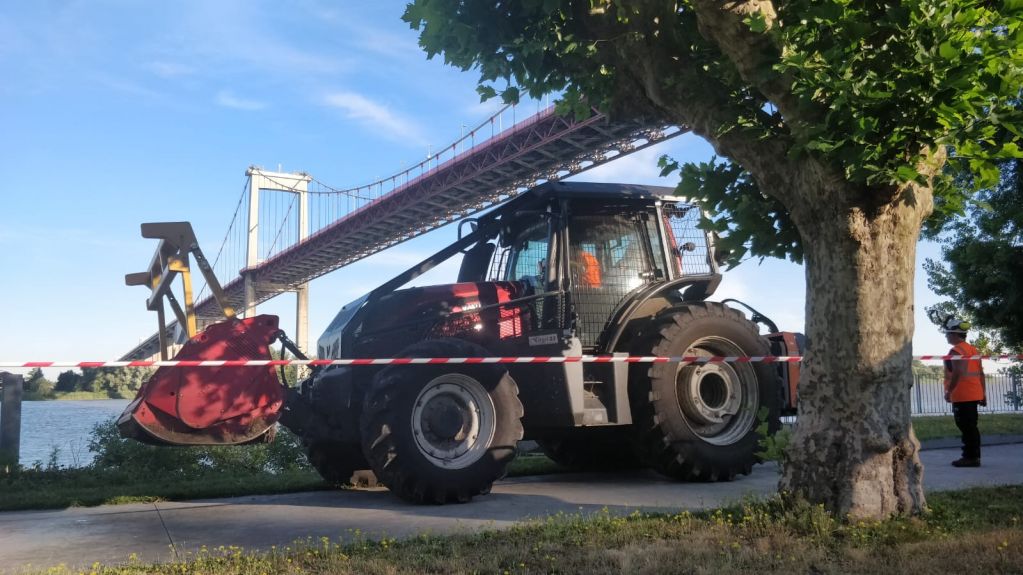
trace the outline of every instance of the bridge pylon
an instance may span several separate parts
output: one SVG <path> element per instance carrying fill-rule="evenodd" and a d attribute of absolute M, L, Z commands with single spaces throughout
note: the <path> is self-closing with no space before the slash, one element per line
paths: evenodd
<path fill-rule="evenodd" d="M 247 170 L 249 199 L 246 254 L 246 268 L 242 272 L 244 283 L 245 303 L 243 313 L 245 317 L 255 317 L 257 302 L 256 287 L 257 279 L 253 270 L 261 263 L 259 253 L 259 195 L 261 190 L 298 194 L 298 237 L 300 242 L 309 236 L 308 197 L 308 186 L 312 178 L 307 173 L 292 173 L 267 171 L 252 165 Z M 296 318 L 295 341 L 304 354 L 309 352 L 309 325 L 308 318 L 309 296 L 309 282 L 296 286 L 293 290 L 296 294 Z"/>

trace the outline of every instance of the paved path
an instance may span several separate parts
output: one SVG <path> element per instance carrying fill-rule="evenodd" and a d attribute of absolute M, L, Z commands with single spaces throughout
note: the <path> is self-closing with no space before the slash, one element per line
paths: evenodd
<path fill-rule="evenodd" d="M 746 495 L 769 495 L 776 489 L 777 468 L 773 464 L 758 466 L 751 475 L 729 483 L 706 484 L 669 482 L 650 472 L 603 474 L 571 474 L 509 479 L 496 484 L 493 493 L 465 505 L 419 506 L 403 503 L 385 490 L 330 491 L 185 502 L 107 506 L 50 511 L 0 512 L 0 569 L 11 572 L 57 565 L 87 566 L 93 562 L 115 563 L 125 561 L 133 552 L 143 561 L 161 561 L 182 557 L 204 546 L 236 545 L 248 549 L 282 546 L 307 537 L 349 538 L 356 529 L 367 535 L 399 537 L 422 532 L 447 533 L 506 527 L 521 521 L 556 513 L 594 512 L 606 508 L 615 514 L 638 510 L 708 509 L 732 502 Z M 926 468 L 925 485 L 929 491 L 1023 482 L 1023 445 L 985 446 L 984 467 L 977 469 L 954 469 L 947 464 L 959 455 L 957 449 L 926 450 L 920 454 Z"/>

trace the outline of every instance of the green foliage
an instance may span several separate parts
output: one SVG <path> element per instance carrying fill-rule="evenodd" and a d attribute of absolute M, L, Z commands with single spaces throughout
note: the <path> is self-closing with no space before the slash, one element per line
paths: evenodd
<path fill-rule="evenodd" d="M 57 392 L 70 392 L 79 391 L 81 388 L 82 376 L 74 371 L 72 369 L 59 373 L 54 390 Z"/>
<path fill-rule="evenodd" d="M 95 368 L 84 368 L 80 385 L 80 389 L 84 391 L 99 391 L 107 393 L 110 398 L 127 398 L 134 397 L 141 385 L 145 383 L 155 371 L 151 369 Z"/>
<path fill-rule="evenodd" d="M 92 465 L 95 469 L 142 474 L 159 474 L 164 477 L 195 478 L 218 473 L 267 473 L 274 474 L 309 468 L 298 437 L 280 427 L 273 442 L 239 446 L 210 446 L 172 447 L 148 445 L 121 437 L 112 419 L 95 427 L 88 448 L 96 456 Z"/>
<path fill-rule="evenodd" d="M 39 400 L 52 398 L 53 394 L 54 384 L 46 378 L 40 368 L 32 368 L 24 377 L 24 382 L 23 391 L 25 400 Z"/>
<path fill-rule="evenodd" d="M 924 377 L 926 378 L 942 380 L 944 376 L 944 367 L 941 365 L 928 365 L 919 360 L 914 359 L 912 363 L 912 372 L 915 377 Z"/>
<path fill-rule="evenodd" d="M 790 427 L 784 427 L 773 434 L 769 432 L 770 427 L 768 419 L 769 411 L 766 407 L 762 407 L 758 412 L 758 422 L 757 433 L 759 437 L 758 444 L 759 449 L 756 453 L 757 457 L 764 461 L 773 461 L 783 464 L 784 460 L 785 452 L 791 442 L 792 430 Z"/>
<path fill-rule="evenodd" d="M 1014 157 L 1020 152 L 1010 136 L 1020 137 L 1023 121 L 1020 110 L 1014 105 L 1023 84 L 1023 10 L 1015 3 L 994 3 L 975 0 L 913 0 L 896 3 L 804 0 L 782 4 L 779 26 L 770 30 L 783 55 L 775 69 L 793 78 L 792 91 L 809 121 L 790 126 L 799 139 L 799 149 L 819 152 L 830 161 L 840 163 L 850 181 L 878 185 L 916 181 L 925 185 L 926 179 L 916 172 L 931 145 L 949 145 L 955 152 L 955 160 L 975 174 L 981 187 L 997 182 L 996 159 Z"/>
<path fill-rule="evenodd" d="M 981 191 L 979 202 L 964 215 L 951 221 L 943 241 L 942 252 L 946 263 L 928 259 L 924 265 L 930 289 L 949 298 L 948 308 L 957 308 L 977 326 L 991 330 L 1010 349 L 1023 350 L 1023 267 L 1023 160 L 1003 163 L 999 186 Z"/>

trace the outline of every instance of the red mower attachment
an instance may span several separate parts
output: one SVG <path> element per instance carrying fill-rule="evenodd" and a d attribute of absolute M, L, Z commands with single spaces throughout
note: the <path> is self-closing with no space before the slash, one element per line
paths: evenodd
<path fill-rule="evenodd" d="M 170 445 L 209 445 L 252 443 L 272 431 L 279 417 L 284 398 L 284 390 L 273 366 L 218 367 L 160 367 L 119 417 L 117 423 L 122 436 L 153 444 Z M 271 315 L 260 315 L 252 318 L 228 320 L 213 324 L 187 341 L 174 359 L 179 361 L 240 360 L 271 360 L 270 347 L 279 334 L 278 317 Z"/>

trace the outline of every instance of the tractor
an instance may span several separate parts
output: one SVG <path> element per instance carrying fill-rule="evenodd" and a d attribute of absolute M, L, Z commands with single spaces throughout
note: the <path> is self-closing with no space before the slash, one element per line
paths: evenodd
<path fill-rule="evenodd" d="M 737 300 L 707 301 L 722 280 L 711 234 L 699 229 L 700 208 L 673 195 L 671 188 L 618 184 L 548 182 L 516 196 L 483 215 L 459 222 L 457 241 L 341 309 L 317 342 L 315 354 L 320 360 L 348 358 L 466 358 L 454 363 L 407 362 L 317 367 L 295 385 L 282 384 L 272 365 L 234 367 L 231 360 L 270 359 L 270 345 L 277 340 L 304 358 L 278 328 L 276 316 L 230 317 L 190 337 L 176 357 L 180 360 L 224 360 L 223 367 L 160 367 L 119 419 L 121 434 L 157 444 L 243 444 L 271 437 L 278 423 L 300 436 L 312 466 L 330 483 L 347 483 L 356 470 L 372 469 L 378 481 L 403 499 L 419 503 L 464 502 L 489 491 L 515 457 L 519 440 L 532 439 L 556 462 L 578 469 L 649 467 L 675 480 L 726 481 L 752 471 L 763 430 L 776 431 L 781 415 L 794 413 L 799 370 L 797 363 L 577 361 L 581 357 L 777 356 L 801 354 L 802 334 L 780 331 L 768 318 Z M 462 260 L 455 284 L 401 288 L 428 270 L 459 254 Z M 496 356 L 569 358 L 549 363 L 485 363 L 471 359 Z"/>

